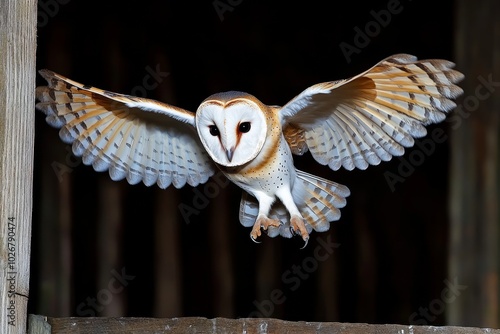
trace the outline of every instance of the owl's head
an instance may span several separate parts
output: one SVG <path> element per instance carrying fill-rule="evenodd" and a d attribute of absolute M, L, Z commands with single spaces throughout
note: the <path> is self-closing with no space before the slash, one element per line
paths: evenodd
<path fill-rule="evenodd" d="M 196 113 L 196 127 L 200 138 L 203 145 L 210 156 L 217 164 L 228 167 L 234 167 L 243 165 L 254 159 L 262 149 L 266 138 L 267 128 L 266 119 L 263 111 L 264 105 L 254 97 L 245 93 L 232 91 L 212 95 L 202 102 Z"/>

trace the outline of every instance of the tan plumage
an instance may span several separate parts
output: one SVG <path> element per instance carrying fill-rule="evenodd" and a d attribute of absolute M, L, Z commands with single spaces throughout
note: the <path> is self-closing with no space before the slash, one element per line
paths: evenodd
<path fill-rule="evenodd" d="M 426 135 L 425 125 L 442 121 L 455 104 L 452 100 L 463 93 L 455 84 L 463 78 L 462 74 L 452 69 L 453 63 L 443 60 L 418 60 L 413 56 L 401 54 L 384 59 L 369 70 L 349 79 L 323 83 L 309 87 L 282 107 L 267 106 L 248 93 L 228 92 L 212 95 L 202 103 L 195 114 L 177 107 L 151 100 L 109 92 L 80 84 L 48 70 L 39 71 L 50 85 L 37 88 L 38 108 L 44 112 L 50 125 L 59 128 L 62 140 L 73 145 L 73 154 L 83 157 L 84 164 L 90 164 L 98 171 L 108 170 L 113 180 L 126 178 L 131 185 L 143 181 L 147 186 L 157 183 L 162 189 L 172 184 L 176 187 L 203 184 L 218 168 L 233 182 L 245 190 L 240 207 L 240 221 L 245 226 L 252 227 L 251 237 L 255 240 L 264 228 L 272 238 L 277 235 L 289 237 L 298 232 L 306 241 L 312 230 L 327 231 L 331 221 L 337 220 L 349 194 L 348 187 L 294 169 L 292 154 L 301 155 L 309 151 L 316 161 L 337 171 L 341 166 L 349 170 L 356 168 L 363 169 L 404 153 L 404 147 L 413 146 L 414 138 Z"/>
<path fill-rule="evenodd" d="M 350 193 L 348 188 L 337 183 L 297 170 L 298 186 L 292 194 L 296 203 L 299 203 L 298 208 L 306 222 L 305 226 L 308 233 L 314 230 L 320 232 L 329 230 L 329 223 L 340 218 L 340 209 L 346 205 L 346 198 Z M 267 234 L 272 237 L 279 235 L 286 237 L 292 237 L 289 220 L 289 214 L 284 205 L 278 202 L 274 204 L 268 218 L 279 220 L 281 223 L 279 227 L 269 226 Z M 240 222 L 247 227 L 252 227 L 257 218 L 259 209 L 259 202 L 244 191 L 240 205 Z"/>
<path fill-rule="evenodd" d="M 454 108 L 455 104 L 451 99 L 462 94 L 462 89 L 454 84 L 463 78 L 462 74 L 452 69 L 453 63 L 443 60 L 427 60 L 417 61 L 415 57 L 408 55 L 395 55 L 384 60 L 365 72 L 350 79 L 318 84 L 307 89 L 283 107 L 282 111 L 286 124 L 303 130 L 302 141 L 295 136 L 287 136 L 287 125 L 284 130 L 287 141 L 295 145 L 306 144 L 314 158 L 321 164 L 327 165 L 334 170 L 338 170 L 341 166 L 350 170 L 356 168 L 365 169 L 369 164 L 374 165 L 405 153 L 402 147 L 411 147 L 414 143 L 413 137 L 423 137 L 426 133 L 425 125 L 442 121 L 445 117 L 445 113 Z"/>
<path fill-rule="evenodd" d="M 38 87 L 35 93 L 39 102 L 36 107 L 47 115 L 46 120 L 52 127 L 61 128 L 60 137 L 66 143 L 72 143 L 73 153 L 77 156 L 82 156 L 84 164 L 93 166 L 96 171 L 108 171 L 113 180 L 125 179 L 132 184 L 143 182 L 148 186 L 157 183 L 160 188 L 167 188 L 171 183 L 178 189 L 187 183 L 192 186 L 206 182 L 216 169 L 208 155 L 201 146 L 193 128 L 194 114 L 181 109 L 162 104 L 158 102 L 114 93 L 80 84 L 48 70 L 41 70 L 40 74 L 50 83 L 48 87 Z M 139 108 L 126 106 L 135 103 L 143 104 L 154 103 L 155 112 L 147 113 Z M 171 113 L 167 118 L 160 107 Z"/>

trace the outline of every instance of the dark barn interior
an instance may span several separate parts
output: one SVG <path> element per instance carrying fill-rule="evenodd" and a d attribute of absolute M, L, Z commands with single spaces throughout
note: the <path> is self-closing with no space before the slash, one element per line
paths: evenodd
<path fill-rule="evenodd" d="M 493 116 L 493 98 L 477 107 L 479 116 L 451 115 L 444 123 L 428 126 L 428 134 L 402 156 L 364 170 L 334 171 L 315 162 L 309 154 L 294 159 L 300 169 L 348 186 L 352 193 L 339 221 L 333 222 L 328 232 L 313 233 L 305 250 L 299 237 L 290 239 L 262 237 L 259 245 L 249 239 L 250 229 L 242 226 L 237 218 L 242 190 L 220 178 L 194 188 L 166 189 L 110 181 L 108 173 L 98 173 L 71 154 L 70 147 L 60 141 L 57 130 L 49 127 L 39 111 L 36 116 L 35 143 L 35 187 L 29 312 L 57 317 L 74 316 L 181 317 L 190 316 L 239 318 L 262 317 L 288 320 L 479 326 L 498 327 L 498 166 L 498 116 Z M 193 111 L 210 94 L 230 90 L 246 91 L 269 105 L 282 105 L 312 84 L 355 76 L 391 54 L 410 53 L 421 59 L 440 58 L 452 60 L 466 76 L 464 98 L 470 95 L 481 80 L 500 73 L 487 44 L 498 53 L 498 4 L 488 0 L 473 6 L 471 1 L 400 0 L 337 2 L 312 1 L 306 2 L 231 0 L 126 2 L 122 1 L 39 0 L 37 69 L 47 68 L 79 82 L 104 89 L 159 100 Z M 496 26 L 496 41 L 485 33 L 494 22 Z M 473 208 L 462 205 L 466 192 Z M 486 133 L 496 138 L 488 147 Z M 476 41 L 471 31 L 482 36 Z M 37 86 L 45 83 L 39 76 Z M 476 66 L 484 56 L 483 66 Z"/>

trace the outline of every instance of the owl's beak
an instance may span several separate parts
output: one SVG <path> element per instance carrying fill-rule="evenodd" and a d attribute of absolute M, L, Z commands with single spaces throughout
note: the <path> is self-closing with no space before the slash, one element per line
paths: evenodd
<path fill-rule="evenodd" d="M 226 150 L 226 154 L 229 162 L 231 162 L 233 157 L 234 151 L 235 148 L 233 147 L 231 148 Z"/>

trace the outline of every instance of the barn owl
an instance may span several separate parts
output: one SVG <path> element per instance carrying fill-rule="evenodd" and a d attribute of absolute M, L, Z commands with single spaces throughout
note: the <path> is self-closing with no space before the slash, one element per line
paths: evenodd
<path fill-rule="evenodd" d="M 49 85 L 36 88 L 37 108 L 46 114 L 46 122 L 59 130 L 60 138 L 66 143 L 72 143 L 72 152 L 97 171 L 108 171 L 113 180 L 126 179 L 132 185 L 142 181 L 147 187 L 156 183 L 160 188 L 202 185 L 218 170 L 243 190 L 239 217 L 242 225 L 252 227 L 250 235 L 255 242 L 265 230 L 270 237 L 300 235 L 306 244 L 311 231 L 328 231 L 331 222 L 340 219 L 340 208 L 344 207 L 351 191 L 345 186 L 294 168 L 293 155 L 302 155 L 308 151 L 317 162 L 336 171 L 342 167 L 348 170 L 363 169 L 404 153 L 404 148 L 413 146 L 415 138 L 426 135 L 425 125 L 442 121 L 448 112 L 456 106 L 452 100 L 464 92 L 456 85 L 463 77 L 449 61 L 437 59 L 419 61 L 412 55 L 398 54 L 384 59 L 368 70 L 348 79 L 316 84 L 306 89 L 281 107 L 266 105 L 248 93 L 233 91 L 214 94 L 204 100 L 195 113 L 161 102 L 112 92 L 81 84 L 48 70 L 40 70 Z"/>

